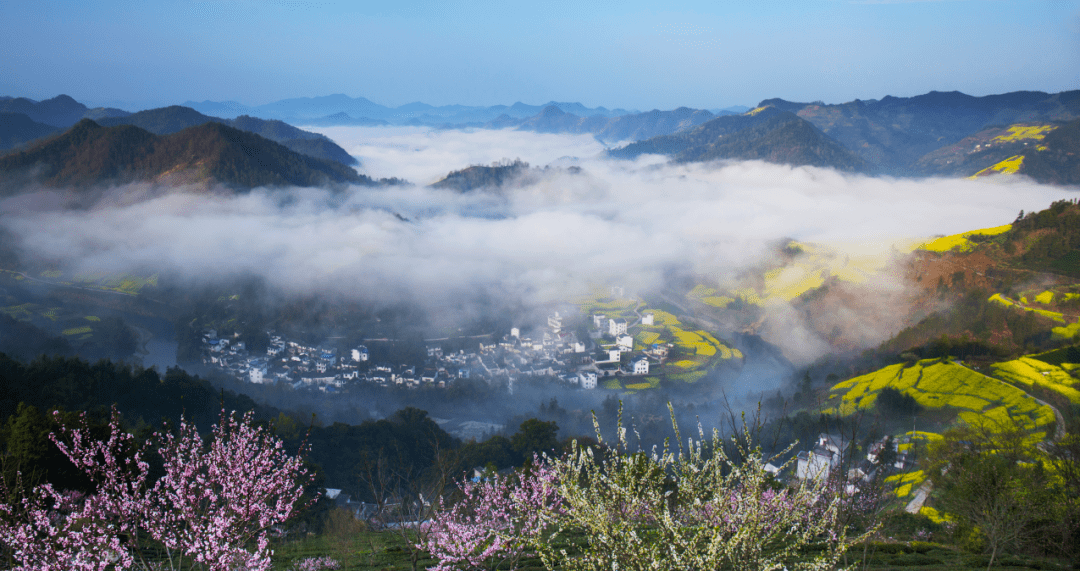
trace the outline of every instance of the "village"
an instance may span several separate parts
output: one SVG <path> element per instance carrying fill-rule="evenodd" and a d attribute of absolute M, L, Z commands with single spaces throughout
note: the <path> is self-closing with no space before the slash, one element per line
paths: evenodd
<path fill-rule="evenodd" d="M 480 343 L 476 350 L 444 351 L 441 344 L 432 342 L 426 347 L 427 359 L 418 363 L 374 362 L 367 346 L 359 345 L 345 349 L 330 340 L 313 347 L 268 331 L 269 345 L 264 354 L 251 352 L 237 336 L 219 336 L 216 330 L 204 332 L 202 363 L 243 382 L 258 384 L 288 384 L 294 388 L 336 392 L 355 384 L 369 383 L 385 387 L 418 388 L 422 387 L 447 388 L 460 379 L 480 379 L 495 387 L 504 387 L 512 393 L 516 383 L 527 377 L 542 378 L 585 390 L 595 389 L 604 377 L 631 377 L 648 375 L 651 369 L 663 364 L 672 345 L 655 343 L 635 352 L 634 338 L 627 329 L 635 325 L 651 326 L 654 321 L 653 313 L 645 313 L 634 323 L 597 314 L 590 316 L 588 337 L 581 339 L 563 326 L 565 317 L 556 312 L 534 329 L 533 337 L 524 337 L 516 326 L 500 339 Z"/>

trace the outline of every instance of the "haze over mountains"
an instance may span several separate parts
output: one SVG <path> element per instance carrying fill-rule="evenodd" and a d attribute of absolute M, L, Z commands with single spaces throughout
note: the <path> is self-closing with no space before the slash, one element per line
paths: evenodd
<path fill-rule="evenodd" d="M 58 134 L 81 119 L 91 119 L 104 127 L 131 125 L 161 136 L 214 121 L 280 144 L 301 155 L 355 167 L 360 161 L 327 136 L 297 128 L 274 116 L 312 125 L 385 126 L 392 122 L 414 126 L 438 124 L 440 129 L 460 128 L 507 129 L 556 134 L 590 134 L 599 141 L 630 143 L 607 151 L 610 158 L 633 159 L 642 155 L 662 155 L 677 163 L 723 160 L 760 160 L 780 164 L 834 168 L 841 171 L 908 176 L 983 176 L 996 173 L 1019 173 L 1053 184 L 1078 184 L 1075 125 L 1067 122 L 1080 119 L 1080 91 L 1056 93 L 1019 92 L 981 97 L 935 92 L 908 98 L 889 97 L 831 105 L 768 99 L 747 113 L 680 108 L 670 111 L 635 112 L 585 107 L 578 103 L 476 107 L 455 105 L 436 107 L 417 102 L 392 109 L 361 98 L 334 96 L 290 99 L 252 108 L 230 103 L 204 102 L 196 105 L 204 111 L 226 115 L 247 112 L 229 120 L 205 114 L 194 108 L 177 105 L 131 113 L 118 109 L 90 108 L 64 95 L 40 102 L 22 98 L 0 97 L 0 148 L 23 146 L 42 137 Z M 86 166 L 59 165 L 53 162 L 49 172 L 80 172 L 72 178 L 53 174 L 45 178 L 52 183 L 79 181 L 81 185 L 110 180 L 120 171 L 106 169 L 96 175 Z M 219 182 L 242 186 L 255 181 L 316 181 L 320 177 L 279 171 L 255 176 L 228 176 Z M 489 177 L 460 172 L 451 187 L 467 191 Z M 163 173 L 153 169 L 134 169 L 122 166 L 125 176 L 158 178 Z M 3 162 L 25 170 L 28 157 Z M 175 157 L 165 162 L 175 166 L 194 163 Z M 335 174 L 327 182 L 353 180 Z M 70 156 L 87 156 L 85 148 Z M 475 165 L 455 165 L 455 171 Z M 149 162 L 164 164 L 160 156 Z"/>

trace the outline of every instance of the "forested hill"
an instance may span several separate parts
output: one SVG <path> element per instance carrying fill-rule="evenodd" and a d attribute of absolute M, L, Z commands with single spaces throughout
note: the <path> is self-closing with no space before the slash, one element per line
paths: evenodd
<path fill-rule="evenodd" d="M 632 159 L 642 154 L 661 154 L 671 156 L 677 161 L 686 162 L 722 159 L 757 159 L 775 163 L 827 167 L 848 171 L 862 171 L 868 168 L 867 163 L 831 139 L 815 127 L 791 113 L 774 107 L 763 107 L 742 115 L 720 116 L 690 130 L 652 138 L 609 151 L 609 157 Z"/>
<path fill-rule="evenodd" d="M 810 123 L 787 113 L 774 116 L 759 124 L 720 138 L 709 144 L 691 147 L 677 154 L 674 159 L 679 162 L 703 161 L 718 159 L 759 160 L 780 164 L 803 165 L 834 168 L 838 170 L 863 172 L 870 168 L 867 163 L 824 134 Z"/>
<path fill-rule="evenodd" d="M 20 180 L 29 177 L 48 185 L 84 188 L 100 184 L 151 181 L 197 184 L 219 183 L 242 190 L 260 186 L 316 186 L 332 183 L 374 184 L 372 180 L 339 163 L 299 154 L 262 137 L 214 122 L 193 127 L 165 136 L 159 136 L 134 126 L 103 127 L 90 120 L 83 120 L 66 132 L 22 151 L 0 157 L 0 171 L 9 181 L 10 188 L 0 188 L 0 193 L 11 194 L 17 191 Z"/>
<path fill-rule="evenodd" d="M 841 104 L 807 103 L 790 102 L 780 99 L 768 99 L 758 104 L 794 113 L 813 124 L 834 139 L 880 169 L 899 174 L 927 174 L 917 167 L 917 161 L 930 152 L 955 143 L 989 126 L 1029 122 L 1069 121 L 1080 117 L 1080 90 L 1053 94 L 1026 91 L 976 97 L 957 92 L 931 92 L 913 97 L 885 97 L 879 100 L 857 100 Z"/>
<path fill-rule="evenodd" d="M 74 357 L 40 357 L 26 364 L 0 353 L 0 453 L 5 461 L 0 463 L 0 475 L 10 484 L 19 465 L 25 473 L 53 475 L 73 472 L 47 436 L 58 427 L 46 413 L 57 408 L 70 412 L 88 411 L 93 422 L 104 422 L 114 405 L 129 429 L 144 436 L 149 429 L 159 430 L 166 421 L 175 427 L 181 416 L 197 425 L 201 432 L 208 432 L 218 420 L 220 411 L 254 412 L 257 421 L 271 421 L 288 449 L 297 450 L 305 440 L 310 446 L 309 460 L 316 466 L 324 486 L 343 488 L 361 496 L 371 492 L 361 484 L 361 473 L 381 462 L 381 469 L 414 478 L 436 465 L 456 476 L 476 466 L 489 465 L 499 469 L 522 464 L 534 454 L 559 448 L 556 423 L 527 419 L 512 438 L 498 436 L 481 443 L 464 443 L 445 432 L 425 411 L 407 407 L 382 420 L 368 420 L 354 425 L 335 423 L 323 427 L 318 419 L 260 405 L 245 395 L 215 388 L 208 381 L 173 367 L 164 373 L 103 360 L 92 364 Z"/>
<path fill-rule="evenodd" d="M 142 111 L 127 116 L 102 119 L 97 122 L 103 126 L 134 125 L 158 135 L 167 135 L 192 127 L 212 122 L 216 122 L 272 140 L 296 152 L 318 158 L 335 161 L 348 166 L 357 165 L 358 161 L 330 139 L 320 134 L 302 130 L 279 120 L 266 120 L 243 115 L 232 120 L 222 119 L 205 115 L 191 108 L 176 105 Z"/>
<path fill-rule="evenodd" d="M 1067 185 L 1080 185 L 1080 118 L 1070 122 L 1047 133 L 1042 140 L 1042 144 L 1034 146 L 1023 153 L 1019 172 L 1043 183 Z"/>

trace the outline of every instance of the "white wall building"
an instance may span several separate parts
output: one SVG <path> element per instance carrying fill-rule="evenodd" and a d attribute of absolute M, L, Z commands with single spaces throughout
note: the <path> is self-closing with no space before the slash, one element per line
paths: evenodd
<path fill-rule="evenodd" d="M 609 319 L 609 335 L 616 336 L 627 333 L 627 324 L 625 320 L 621 319 L 617 320 L 613 319 Z"/>
<path fill-rule="evenodd" d="M 650 326 L 654 325 L 654 314 L 650 313 L 646 313 L 641 320 L 642 325 Z"/>
<path fill-rule="evenodd" d="M 583 371 L 579 373 L 578 378 L 580 384 L 583 389 L 595 389 L 597 385 L 597 373 L 590 371 Z"/>
<path fill-rule="evenodd" d="M 562 318 L 557 311 L 553 315 L 547 317 L 548 326 L 552 329 L 554 333 L 560 333 L 562 326 Z"/>
<path fill-rule="evenodd" d="M 642 357 L 631 362 L 632 370 L 634 375 L 645 375 L 649 373 L 649 363 L 647 359 Z"/>
<path fill-rule="evenodd" d="M 633 337 L 627 335 L 623 335 L 616 338 L 616 343 L 620 350 L 624 352 L 629 352 L 633 350 L 633 345 L 634 341 Z"/>

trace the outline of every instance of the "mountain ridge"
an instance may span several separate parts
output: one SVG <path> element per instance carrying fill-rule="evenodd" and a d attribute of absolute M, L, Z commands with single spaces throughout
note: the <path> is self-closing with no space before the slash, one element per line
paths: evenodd
<path fill-rule="evenodd" d="M 0 173 L 5 173 L 12 183 L 27 175 L 46 185 L 83 189 L 102 184 L 147 181 L 173 183 L 221 184 L 238 189 L 248 189 L 260 186 L 317 186 L 336 183 L 375 184 L 372 180 L 343 165 L 297 153 L 268 139 L 220 123 L 210 122 L 166 135 L 157 135 L 134 125 L 101 126 L 89 119 L 84 119 L 68 130 L 26 149 L 0 157 Z M 18 187 L 0 189 L 3 194 L 14 194 Z"/>

